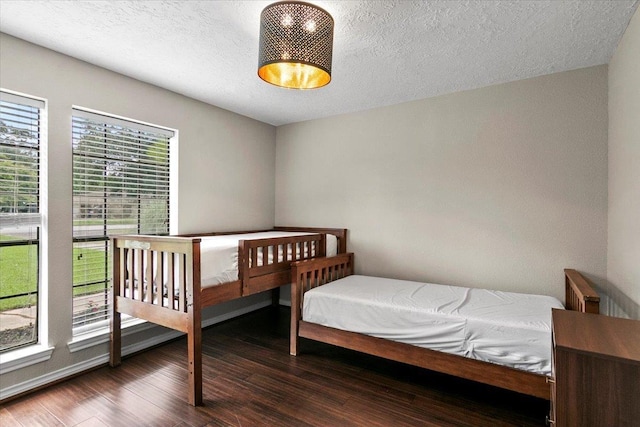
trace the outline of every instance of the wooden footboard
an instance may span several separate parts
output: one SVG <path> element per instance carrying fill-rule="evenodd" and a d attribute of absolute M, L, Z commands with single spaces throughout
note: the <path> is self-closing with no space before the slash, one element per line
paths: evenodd
<path fill-rule="evenodd" d="M 298 351 L 299 339 L 299 326 L 302 320 L 302 309 L 304 298 L 304 293 L 309 290 L 349 275 L 353 274 L 354 268 L 354 256 L 352 252 L 331 257 L 292 263 L 291 310 L 290 349 L 290 355 L 296 355 Z"/>
<path fill-rule="evenodd" d="M 495 386 L 548 400 L 550 396 L 550 387 L 547 376 L 519 370 L 490 363 L 383 339 L 306 322 L 301 317 L 305 291 L 353 273 L 353 253 L 331 258 L 319 259 L 292 264 L 291 315 L 290 353 L 295 356 L 299 350 L 299 336 L 428 369 Z M 567 285 L 567 309 L 597 310 L 597 295 L 586 279 L 574 270 L 565 270 Z"/>
<path fill-rule="evenodd" d="M 202 400 L 201 382 L 202 368 L 201 359 L 200 246 L 200 238 L 190 238 L 150 236 L 119 236 L 111 239 L 112 246 L 113 280 L 110 329 L 111 337 L 110 366 L 117 366 L 121 360 L 121 314 L 126 314 L 186 333 L 188 342 L 189 386 L 189 404 L 200 405 Z"/>

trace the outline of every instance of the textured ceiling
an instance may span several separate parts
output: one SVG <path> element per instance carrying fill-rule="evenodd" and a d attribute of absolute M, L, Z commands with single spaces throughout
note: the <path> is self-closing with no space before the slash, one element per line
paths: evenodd
<path fill-rule="evenodd" d="M 356 111 L 546 74 L 608 63 L 640 0 L 591 1 L 312 1 L 334 15 L 335 26 L 332 82 L 324 88 L 307 91 L 282 89 L 265 83 L 257 77 L 259 14 L 269 1 L 22 1 L 2 0 L 0 4 L 0 31 L 126 75 L 271 124 L 278 125 Z"/>

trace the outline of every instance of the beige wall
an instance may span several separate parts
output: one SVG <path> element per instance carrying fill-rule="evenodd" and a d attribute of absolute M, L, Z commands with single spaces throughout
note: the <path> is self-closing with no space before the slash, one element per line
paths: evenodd
<path fill-rule="evenodd" d="M 107 353 L 107 343 L 71 354 L 66 344 L 71 341 L 72 225 L 72 195 L 71 108 L 76 105 L 176 129 L 179 133 L 179 194 L 177 218 L 177 232 L 188 232 L 272 227 L 274 223 L 275 151 L 275 127 L 214 107 L 71 58 L 0 33 L 0 87 L 48 99 L 48 148 L 42 155 L 47 158 L 48 172 L 43 178 L 47 184 L 44 196 L 48 201 L 47 226 L 48 239 L 44 245 L 45 269 L 44 281 L 48 284 L 50 324 L 48 343 L 56 348 L 49 361 L 3 375 L 0 379 L 0 390 L 36 378 L 53 379 L 71 366 L 89 366 Z M 211 317 L 227 310 L 229 306 L 212 308 L 208 313 Z M 128 336 L 124 344 L 140 341 L 141 336 Z M 147 336 L 158 335 L 158 330 L 147 331 Z"/>
<path fill-rule="evenodd" d="M 609 151 L 608 155 L 609 169 L 608 181 L 609 185 L 608 222 L 608 252 L 607 275 L 611 295 L 630 317 L 640 319 L 640 84 L 640 11 L 637 9 L 609 65 Z"/>
<path fill-rule="evenodd" d="M 349 248 L 356 253 L 356 269 L 358 273 L 523 292 L 549 294 L 563 299 L 563 267 L 577 268 L 600 282 L 606 276 L 607 184 L 607 66 L 600 66 L 479 89 L 362 112 L 284 126 L 277 128 L 276 183 L 276 223 L 348 227 L 350 231 Z"/>

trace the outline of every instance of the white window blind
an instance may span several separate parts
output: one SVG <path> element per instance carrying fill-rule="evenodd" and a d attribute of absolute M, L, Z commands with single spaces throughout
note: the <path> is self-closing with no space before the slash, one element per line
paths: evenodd
<path fill-rule="evenodd" d="M 111 263 L 109 247 L 109 236 L 121 234 L 147 234 L 164 235 L 169 234 L 169 186 L 170 168 L 169 146 L 173 132 L 161 128 L 78 109 L 74 109 L 72 120 L 73 150 L 73 239 L 74 243 L 73 264 L 73 325 L 75 336 L 107 325 L 108 317 L 108 307 L 111 282 Z"/>
<path fill-rule="evenodd" d="M 43 101 L 0 90 L 0 352 L 38 342 L 38 308 L 40 257 L 40 232 L 41 228 L 40 195 L 41 130 L 42 111 L 45 105 Z"/>

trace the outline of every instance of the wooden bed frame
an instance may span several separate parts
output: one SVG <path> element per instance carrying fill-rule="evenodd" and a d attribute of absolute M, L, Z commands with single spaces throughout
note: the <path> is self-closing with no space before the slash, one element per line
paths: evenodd
<path fill-rule="evenodd" d="M 202 405 L 201 310 L 206 307 L 268 290 L 279 290 L 280 286 L 291 283 L 291 272 L 290 265 L 294 261 L 312 258 L 312 254 L 321 257 L 325 257 L 326 233 L 337 236 L 337 252 L 341 254 L 346 252 L 347 229 L 299 227 L 276 227 L 271 230 L 205 233 L 196 235 L 162 236 L 124 235 L 111 238 L 113 273 L 110 325 L 110 364 L 113 368 L 121 363 L 121 314 L 125 314 L 186 333 L 188 345 L 189 382 L 188 401 L 192 406 Z M 247 240 L 240 240 L 238 247 L 238 280 L 209 287 L 201 288 L 200 249 L 201 237 L 208 236 L 251 233 L 258 231 L 285 231 L 315 233 L 310 235 Z M 278 253 L 278 247 L 283 254 L 283 260 L 263 258 L 265 265 L 258 265 L 257 260 L 261 253 Z M 145 286 L 146 282 L 153 283 L 154 275 L 159 276 L 155 282 L 166 286 Z M 127 269 L 127 261 L 136 267 Z M 286 248 L 291 248 L 290 256 Z M 166 296 L 177 295 L 173 299 Z"/>
<path fill-rule="evenodd" d="M 303 321 L 301 317 L 301 311 L 305 292 L 313 288 L 354 273 L 354 260 L 352 252 L 328 258 L 297 262 L 292 264 L 291 313 L 290 352 L 293 356 L 299 353 L 299 337 L 302 337 L 440 372 L 549 400 L 550 396 L 549 377 L 491 363 L 370 336 L 337 329 Z M 566 309 L 595 313 L 599 312 L 599 297 L 583 276 L 575 270 L 566 269 Z"/>

